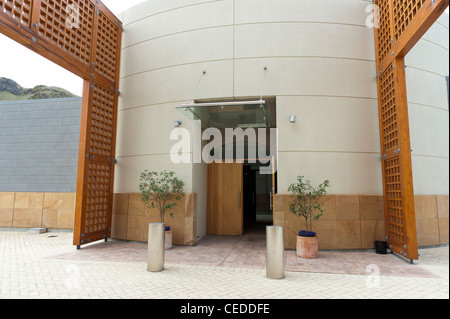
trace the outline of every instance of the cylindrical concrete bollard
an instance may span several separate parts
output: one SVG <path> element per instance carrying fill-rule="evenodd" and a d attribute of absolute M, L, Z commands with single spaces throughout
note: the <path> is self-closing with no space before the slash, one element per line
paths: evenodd
<path fill-rule="evenodd" d="M 159 272 L 164 270 L 164 265 L 165 243 L 165 223 L 149 223 L 148 248 L 148 265 L 147 270 L 150 272 Z"/>
<path fill-rule="evenodd" d="M 266 266 L 267 278 L 272 279 L 285 279 L 284 243 L 284 228 L 281 226 L 266 226 L 266 250 L 267 248 L 266 257 Z"/>

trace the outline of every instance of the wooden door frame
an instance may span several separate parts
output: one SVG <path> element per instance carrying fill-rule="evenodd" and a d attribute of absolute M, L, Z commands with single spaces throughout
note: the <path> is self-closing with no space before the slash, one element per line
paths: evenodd
<path fill-rule="evenodd" d="M 445 10 L 449 5 L 449 0 L 425 0 L 412 3 L 408 0 L 374 0 L 374 12 L 375 18 L 378 22 L 374 30 L 379 113 L 381 153 L 386 234 L 390 249 L 395 253 L 411 261 L 418 259 L 418 249 L 414 199 L 408 106 L 404 57 L 414 46 Z"/>
<path fill-rule="evenodd" d="M 111 228 L 117 117 L 122 29 L 122 22 L 99 0 L 7 0 L 0 0 L 0 32 L 31 50 L 83 79 L 83 92 L 81 117 L 78 168 L 73 244 L 79 248 L 83 245 L 111 237 Z M 69 4 L 79 6 L 78 25 L 67 24 L 67 19 L 72 18 L 67 10 Z"/>

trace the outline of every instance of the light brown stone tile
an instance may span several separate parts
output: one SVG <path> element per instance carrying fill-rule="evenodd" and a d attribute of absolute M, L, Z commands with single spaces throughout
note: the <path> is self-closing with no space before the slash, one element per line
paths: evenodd
<path fill-rule="evenodd" d="M 38 228 L 42 227 L 42 213 L 43 213 L 42 209 L 36 209 L 30 208 L 27 215 L 27 223 L 26 227 L 31 228 Z"/>
<path fill-rule="evenodd" d="M 358 195 L 336 195 L 336 220 L 360 220 L 359 197 Z"/>
<path fill-rule="evenodd" d="M 59 196 L 59 204 L 58 209 L 61 210 L 74 210 L 75 208 L 75 194 L 73 193 L 60 193 Z"/>
<path fill-rule="evenodd" d="M 439 226 L 440 245 L 445 245 L 449 244 L 449 218 L 441 218 L 438 220 Z"/>
<path fill-rule="evenodd" d="M 58 209 L 59 205 L 59 193 L 44 193 L 44 201 L 43 208 L 46 209 Z"/>
<path fill-rule="evenodd" d="M 129 198 L 129 194 L 114 194 L 113 197 L 113 207 L 112 212 L 113 214 L 126 215 L 128 214 L 128 207 L 129 203 L 128 198 Z"/>
<path fill-rule="evenodd" d="M 29 207 L 32 209 L 41 209 L 41 211 L 43 207 L 44 193 L 30 193 L 30 203 Z"/>
<path fill-rule="evenodd" d="M 30 206 L 30 193 L 22 193 L 18 192 L 15 195 L 14 209 L 28 209 Z"/>
<path fill-rule="evenodd" d="M 366 249 L 373 249 L 375 246 L 375 241 L 385 241 L 385 222 L 381 220 L 361 220 L 361 248 Z"/>
<path fill-rule="evenodd" d="M 360 208 L 361 220 L 385 220 L 384 211 L 384 201 L 383 196 L 371 195 L 360 195 Z"/>
<path fill-rule="evenodd" d="M 417 238 L 418 246 L 420 247 L 425 246 L 425 241 L 423 225 L 423 219 L 417 219 L 416 217 L 416 226 Z"/>
<path fill-rule="evenodd" d="M 361 249 L 361 222 L 358 220 L 339 220 L 336 222 L 337 227 L 338 249 Z"/>
<path fill-rule="evenodd" d="M 185 219 L 183 218 L 168 218 L 167 217 L 165 225 L 170 226 L 173 234 L 173 244 L 176 245 L 182 245 L 184 244 L 185 234 Z"/>
<path fill-rule="evenodd" d="M 13 217 L 14 209 L 12 208 L 0 208 L 0 227 L 12 227 L 13 225 Z"/>
<path fill-rule="evenodd" d="M 284 215 L 285 217 L 284 211 L 282 212 L 275 212 L 273 213 L 274 221 L 275 223 L 275 221 L 284 223 Z"/>
<path fill-rule="evenodd" d="M 416 214 L 418 214 L 419 218 L 426 219 L 437 219 L 438 215 L 437 210 L 437 200 L 435 195 L 419 195 L 415 196 L 415 206 Z"/>
<path fill-rule="evenodd" d="M 324 209 L 324 211 L 323 216 L 319 219 L 324 220 L 336 220 L 336 196 L 334 195 L 325 195 L 319 202 Z"/>
<path fill-rule="evenodd" d="M 0 192 L 0 209 L 3 208 L 7 208 L 11 209 L 14 208 L 15 194 L 16 193 L 10 192 Z"/>
<path fill-rule="evenodd" d="M 186 194 L 185 197 L 184 210 L 185 210 L 184 214 L 185 218 L 193 218 L 194 214 L 194 207 L 196 206 L 196 202 L 197 198 L 196 194 Z"/>
<path fill-rule="evenodd" d="M 185 196 L 183 196 L 180 198 L 182 199 L 170 201 L 177 204 L 170 210 L 166 212 L 166 218 L 170 218 L 170 216 L 173 216 L 175 218 L 184 218 L 185 216 L 185 204 L 186 200 Z"/>
<path fill-rule="evenodd" d="M 190 246 L 195 244 L 196 240 L 196 226 L 194 222 L 194 219 L 190 218 L 186 218 L 185 220 L 184 233 L 184 245 L 188 245 Z"/>
<path fill-rule="evenodd" d="M 286 201 L 286 195 L 282 195 L 278 194 L 280 195 L 275 195 L 274 200 L 274 208 L 273 213 L 274 221 L 284 221 L 285 217 L 285 213 L 286 209 L 285 205 Z"/>
<path fill-rule="evenodd" d="M 127 228 L 127 239 L 131 241 L 139 241 L 144 242 L 148 241 L 148 236 L 149 226 L 148 226 L 150 222 L 155 222 L 150 217 L 141 215 L 128 215 Z"/>
<path fill-rule="evenodd" d="M 279 219 L 284 219 L 285 206 L 286 198 L 287 196 L 283 194 L 278 194 L 274 196 L 274 219 L 276 219 L 281 220 Z"/>
<path fill-rule="evenodd" d="M 52 229 L 57 229 L 57 224 L 58 210 L 56 209 L 43 209 L 42 223 L 42 227 Z"/>
<path fill-rule="evenodd" d="M 422 220 L 423 224 L 423 237 L 424 235 L 423 243 L 425 246 L 438 245 L 440 244 L 439 229 L 439 224 L 437 219 L 424 219 Z"/>
<path fill-rule="evenodd" d="M 290 211 L 289 206 L 293 199 L 291 196 L 292 195 L 286 195 L 285 198 L 285 204 L 284 219 L 287 221 L 294 220 L 294 221 L 298 219 L 299 217 L 294 214 Z"/>
<path fill-rule="evenodd" d="M 117 239 L 126 240 L 127 238 L 128 218 L 128 216 L 124 214 L 113 214 L 112 217 L 112 233 L 111 231 L 112 238 Z"/>
<path fill-rule="evenodd" d="M 195 225 L 197 225 L 198 208 L 198 195 L 196 194 L 194 194 L 194 201 L 192 215 L 192 219 L 193 217 Z M 191 217 L 187 217 L 186 215 L 187 218 L 191 218 Z"/>
<path fill-rule="evenodd" d="M 57 228 L 60 229 L 73 229 L 74 227 L 74 213 L 75 213 L 73 209 L 64 210 L 59 208 L 58 212 L 57 223 Z"/>
<path fill-rule="evenodd" d="M 23 228 L 27 227 L 27 221 L 29 209 L 27 208 L 16 208 L 18 209 L 14 209 L 13 220 L 13 227 L 19 228 Z"/>
<path fill-rule="evenodd" d="M 337 249 L 337 229 L 335 220 L 325 220 L 321 220 L 313 222 L 313 231 L 316 232 L 319 239 L 319 249 Z"/>
<path fill-rule="evenodd" d="M 144 203 L 141 199 L 142 198 L 141 194 L 133 193 L 134 194 L 129 194 L 128 207 L 128 214 L 131 215 L 141 216 L 145 216 L 145 213 L 146 207 Z"/>
<path fill-rule="evenodd" d="M 148 209 L 147 207 L 145 210 L 145 216 L 147 216 L 151 218 L 157 222 L 160 222 L 161 217 L 160 216 L 159 210 L 156 208 Z M 170 217 L 170 214 L 168 213 L 166 213 L 165 217 Z"/>
<path fill-rule="evenodd" d="M 449 218 L 449 195 L 438 195 L 437 198 L 437 202 L 438 214 L 439 218 Z"/>
<path fill-rule="evenodd" d="M 292 249 L 296 249 L 296 244 L 297 240 L 298 232 L 305 229 L 305 224 L 304 220 L 298 218 L 295 220 L 285 220 L 284 230 L 285 244 L 285 249 L 291 250 Z"/>
<path fill-rule="evenodd" d="M 289 207 L 289 206 L 293 199 L 290 195 L 286 195 L 285 202 L 285 206 L 284 219 L 287 220 L 296 220 L 299 218 L 304 218 L 296 215 L 297 214 L 292 213 Z"/>

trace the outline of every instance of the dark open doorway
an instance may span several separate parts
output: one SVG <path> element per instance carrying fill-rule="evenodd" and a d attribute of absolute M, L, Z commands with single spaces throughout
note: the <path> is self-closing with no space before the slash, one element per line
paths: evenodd
<path fill-rule="evenodd" d="M 271 199 L 274 186 L 273 185 L 273 176 L 270 174 L 264 174 L 260 173 L 260 164 L 244 164 L 243 189 L 243 193 L 244 235 L 265 235 L 266 226 L 273 225 L 273 209 Z"/>

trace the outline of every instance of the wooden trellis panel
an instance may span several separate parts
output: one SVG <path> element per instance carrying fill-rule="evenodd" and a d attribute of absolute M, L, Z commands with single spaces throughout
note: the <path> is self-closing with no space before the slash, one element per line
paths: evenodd
<path fill-rule="evenodd" d="M 31 0 L 26 1 L 15 0 L 10 1 L 0 1 L 0 12 L 5 14 L 14 19 L 17 23 L 22 24 L 28 27 L 30 26 L 31 16 Z"/>
<path fill-rule="evenodd" d="M 392 251 L 410 260 L 418 260 L 418 249 L 414 202 L 409 124 L 404 57 L 449 5 L 449 0 L 376 0 L 374 3 L 378 8 L 378 26 L 375 30 L 375 40 L 379 112 L 380 134 L 386 231 L 386 237 Z"/>
<path fill-rule="evenodd" d="M 87 65 L 89 65 L 90 61 L 93 31 L 94 16 L 96 8 L 92 2 L 88 1 L 74 0 L 70 1 L 64 0 L 60 1 L 50 0 L 42 0 L 39 10 L 39 21 L 37 27 L 35 24 L 33 27 L 37 28 L 39 34 L 45 37 L 53 43 L 71 54 L 76 58 Z M 79 8 L 76 16 L 69 5 L 75 5 Z M 72 13 L 75 18 L 68 20 L 68 16 Z"/>
<path fill-rule="evenodd" d="M 78 246 L 109 238 L 111 233 L 112 207 L 116 132 L 120 53 L 122 29 L 121 22 L 98 0 L 0 0 L 0 32 L 84 79 L 78 169 L 76 207 L 74 226 L 74 245 Z"/>
<path fill-rule="evenodd" d="M 427 0 L 394 0 L 392 5 L 393 15 L 393 20 L 394 32 L 395 40 L 398 40 L 403 33 L 424 4 Z"/>

